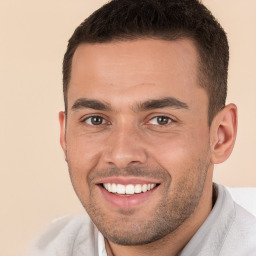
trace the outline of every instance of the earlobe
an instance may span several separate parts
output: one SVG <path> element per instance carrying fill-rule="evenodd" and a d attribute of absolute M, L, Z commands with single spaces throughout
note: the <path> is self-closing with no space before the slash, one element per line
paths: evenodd
<path fill-rule="evenodd" d="M 65 135 L 66 129 L 65 124 L 66 126 L 66 116 L 64 111 L 60 111 L 59 114 L 60 131 L 60 143 L 65 155 L 65 161 L 67 157 L 66 150 L 66 140 Z"/>
<path fill-rule="evenodd" d="M 237 131 L 237 107 L 233 104 L 229 104 L 222 110 L 217 114 L 213 121 L 211 128 L 211 153 L 212 151 L 211 161 L 214 165 L 225 161 L 230 155 L 233 149 L 235 142 Z"/>

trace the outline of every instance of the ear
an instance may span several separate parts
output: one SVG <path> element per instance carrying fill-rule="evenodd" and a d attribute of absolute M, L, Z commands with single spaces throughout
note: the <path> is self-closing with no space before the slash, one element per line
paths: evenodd
<path fill-rule="evenodd" d="M 211 143 L 210 142 L 211 148 L 211 162 L 214 164 L 222 163 L 229 157 L 233 149 L 235 142 L 237 131 L 237 107 L 233 104 L 229 104 L 215 116 L 211 125 L 210 133 Z"/>
<path fill-rule="evenodd" d="M 67 160 L 66 145 L 66 116 L 64 111 L 60 111 L 59 114 L 60 131 L 60 143 L 65 155 L 65 160 Z"/>

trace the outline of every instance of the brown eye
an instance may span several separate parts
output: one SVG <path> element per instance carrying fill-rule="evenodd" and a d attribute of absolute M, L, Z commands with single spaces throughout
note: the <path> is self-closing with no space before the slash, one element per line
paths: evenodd
<path fill-rule="evenodd" d="M 106 123 L 106 120 L 100 116 L 92 116 L 87 118 L 86 117 L 85 121 L 87 124 L 95 126 L 101 125 Z"/>
<path fill-rule="evenodd" d="M 168 124 L 170 120 L 170 119 L 164 116 L 159 116 L 161 117 L 157 117 L 157 120 L 158 124 L 163 125 Z"/>
<path fill-rule="evenodd" d="M 150 120 L 150 124 L 157 125 L 166 125 L 172 122 L 172 119 L 166 116 L 157 116 L 155 117 Z"/>

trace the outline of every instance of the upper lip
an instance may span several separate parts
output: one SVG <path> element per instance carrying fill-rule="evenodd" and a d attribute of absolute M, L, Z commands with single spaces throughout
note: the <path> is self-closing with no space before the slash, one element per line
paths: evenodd
<path fill-rule="evenodd" d="M 95 184 L 111 183 L 127 185 L 130 184 L 159 184 L 160 182 L 149 178 L 145 178 L 131 177 L 105 177 L 107 178 L 103 178 L 96 182 L 98 183 Z"/>

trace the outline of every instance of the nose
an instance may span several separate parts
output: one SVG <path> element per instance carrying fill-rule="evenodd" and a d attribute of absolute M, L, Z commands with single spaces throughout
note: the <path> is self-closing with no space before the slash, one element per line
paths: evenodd
<path fill-rule="evenodd" d="M 106 143 L 107 143 L 107 149 L 104 155 L 105 161 L 108 165 L 113 166 L 119 168 L 124 168 L 128 167 L 132 165 L 138 165 L 145 164 L 147 160 L 147 156 L 146 149 L 143 142 L 143 138 L 138 134 L 140 132 L 130 129 L 121 129 L 111 133 Z"/>

